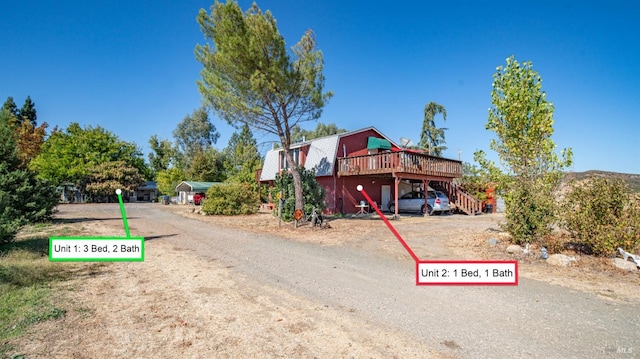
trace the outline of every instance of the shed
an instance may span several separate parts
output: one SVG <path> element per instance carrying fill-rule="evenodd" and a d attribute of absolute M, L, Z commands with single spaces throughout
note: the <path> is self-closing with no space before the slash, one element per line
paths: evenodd
<path fill-rule="evenodd" d="M 209 188 L 213 186 L 222 184 L 222 182 L 203 182 L 187 181 L 183 181 L 176 187 L 176 191 L 178 194 L 178 202 L 184 204 L 193 203 L 193 195 L 197 193 L 206 193 Z"/>
<path fill-rule="evenodd" d="M 152 181 L 147 181 L 142 185 L 138 187 L 133 191 L 133 195 L 131 196 L 131 200 L 136 201 L 155 201 L 158 194 L 157 183 Z"/>

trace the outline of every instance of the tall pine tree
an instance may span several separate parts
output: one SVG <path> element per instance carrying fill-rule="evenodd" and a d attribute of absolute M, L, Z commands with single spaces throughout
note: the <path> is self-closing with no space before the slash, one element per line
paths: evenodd
<path fill-rule="evenodd" d="M 31 99 L 28 95 L 22 107 L 19 112 L 19 123 L 26 122 L 30 122 L 33 127 L 36 127 L 37 123 L 37 113 L 35 107 L 35 103 Z"/>
<path fill-rule="evenodd" d="M 13 97 L 9 96 L 3 105 L 2 110 L 5 111 L 11 115 L 16 116 L 18 116 L 19 112 L 14 100 Z"/>

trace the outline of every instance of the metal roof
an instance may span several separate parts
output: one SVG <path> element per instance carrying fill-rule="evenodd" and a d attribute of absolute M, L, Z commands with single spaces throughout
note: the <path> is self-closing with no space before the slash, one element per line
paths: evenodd
<path fill-rule="evenodd" d="M 222 184 L 222 182 L 203 182 L 187 181 L 183 181 L 176 187 L 176 191 L 179 192 L 183 191 L 186 192 L 206 192 L 211 186 Z"/>
<path fill-rule="evenodd" d="M 372 129 L 379 134 L 392 145 L 399 147 L 391 140 L 374 127 L 372 126 L 366 128 L 350 131 L 297 143 L 291 144 L 290 149 L 300 148 L 309 144 L 309 148 L 304 167 L 308 169 L 314 169 L 316 172 L 316 176 L 332 176 L 340 138 L 367 131 Z M 283 148 L 277 148 L 268 151 L 265 158 L 260 178 L 260 181 L 274 180 L 275 176 L 278 171 L 279 154 Z"/>
<path fill-rule="evenodd" d="M 279 150 L 275 150 L 271 149 L 273 150 L 268 151 L 266 155 L 263 163 L 263 167 L 260 176 L 260 181 L 274 180 L 276 175 L 278 171 Z"/>

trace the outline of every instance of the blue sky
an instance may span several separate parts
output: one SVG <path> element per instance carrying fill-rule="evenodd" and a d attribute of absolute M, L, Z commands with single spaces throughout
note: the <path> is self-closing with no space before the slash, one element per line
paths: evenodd
<path fill-rule="evenodd" d="M 296 43 L 306 29 L 313 29 L 325 60 L 325 88 L 335 93 L 319 120 L 353 130 L 373 125 L 396 142 L 403 136 L 418 141 L 426 102 L 435 101 L 448 109 L 447 123 L 437 119 L 438 126 L 448 127 L 446 156 L 472 162 L 475 149 L 487 149 L 491 133 L 484 129 L 490 104 L 492 76 L 512 53 L 519 62 L 530 60 L 543 79 L 543 88 L 555 106 L 555 141 L 559 148 L 573 147 L 575 172 L 595 169 L 640 174 L 640 6 L 631 1 L 547 1 L 511 2 L 493 1 L 421 1 L 396 3 L 376 1 L 260 1 L 258 6 L 273 13 L 289 47 Z M 28 94 L 36 104 L 39 120 L 65 128 L 71 121 L 86 125 L 99 125 L 140 146 L 146 156 L 151 134 L 170 139 L 177 123 L 202 104 L 196 85 L 201 66 L 194 58 L 194 46 L 205 41 L 195 19 L 200 8 L 209 9 L 212 1 L 183 0 L 179 1 L 52 1 L 4 0 L 0 20 L 2 55 L 0 59 L 0 101 L 12 95 L 20 108 Z M 213 115 L 212 121 L 222 135 L 216 146 L 224 149 L 234 129 Z M 275 139 L 257 133 L 259 143 Z M 251 1 L 239 1 L 243 10 L 250 6 Z M 306 129 L 315 128 L 316 123 L 308 123 Z"/>

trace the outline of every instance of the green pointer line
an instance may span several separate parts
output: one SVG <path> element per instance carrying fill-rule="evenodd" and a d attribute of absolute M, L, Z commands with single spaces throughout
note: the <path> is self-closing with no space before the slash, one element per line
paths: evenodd
<path fill-rule="evenodd" d="M 117 189 L 116 192 L 118 198 L 121 211 L 124 225 L 124 228 L 126 233 L 126 237 L 131 237 L 129 228 L 126 216 L 122 198 L 122 193 L 121 189 Z"/>

